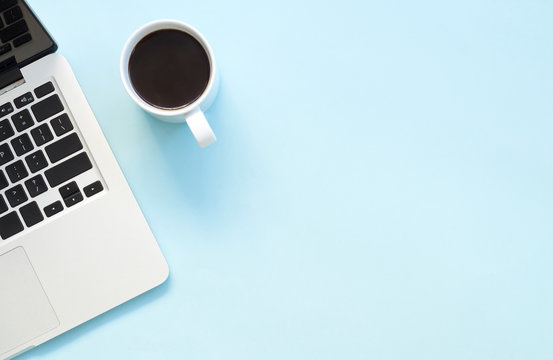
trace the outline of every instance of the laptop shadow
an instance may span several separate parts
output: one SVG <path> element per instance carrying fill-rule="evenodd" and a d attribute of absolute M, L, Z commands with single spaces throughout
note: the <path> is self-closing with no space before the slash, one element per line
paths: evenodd
<path fill-rule="evenodd" d="M 192 209 L 197 221 L 194 226 L 223 228 L 233 221 L 233 216 L 241 211 L 235 202 L 229 202 L 225 195 L 232 194 L 234 199 L 241 199 L 248 191 L 247 179 L 255 175 L 258 165 L 250 157 L 252 150 L 249 137 L 244 135 L 248 133 L 242 123 L 232 123 L 227 119 L 240 119 L 240 109 L 222 81 L 217 99 L 207 114 L 216 135 L 220 134 L 220 138 L 215 144 L 203 149 L 198 146 L 186 124 L 173 124 L 160 121 L 143 112 L 133 108 L 136 112 L 134 121 L 143 120 L 151 138 L 147 140 L 162 154 L 161 160 L 166 161 L 165 169 L 172 169 L 164 174 L 169 184 L 179 184 L 180 191 L 173 193 L 173 201 L 186 204 L 185 208 Z M 16 360 L 33 359 L 40 357 L 57 357 L 53 353 L 65 346 L 85 336 L 111 322 L 129 315 L 152 303 L 162 296 L 168 296 L 173 285 L 171 275 L 163 284 L 100 315 L 18 356 Z M 148 182 L 141 184 L 149 189 L 154 188 L 156 177 L 147 175 L 156 170 L 147 163 L 141 165 L 143 168 L 140 179 Z M 146 217 L 149 209 L 156 209 L 158 204 L 153 203 L 151 207 L 143 207 Z M 163 251 L 165 241 L 173 240 L 158 238 L 158 242 Z M 168 199 L 152 197 L 153 201 L 157 201 L 161 204 Z M 168 253 L 166 259 L 171 263 Z"/>
<path fill-rule="evenodd" d="M 171 276 L 162 284 L 102 314 L 36 347 L 14 358 L 18 360 L 30 359 L 47 356 L 56 351 L 60 348 L 72 342 L 105 325 L 105 324 L 116 320 L 141 309 L 161 297 L 168 293 L 171 286 Z"/>

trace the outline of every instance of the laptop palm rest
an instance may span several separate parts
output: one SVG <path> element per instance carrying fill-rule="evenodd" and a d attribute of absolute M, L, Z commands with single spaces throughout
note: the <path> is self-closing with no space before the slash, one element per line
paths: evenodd
<path fill-rule="evenodd" d="M 18 247 L 0 256 L 0 356 L 6 352 L 24 344 L 37 337 L 59 326 L 59 321 L 23 248 Z"/>

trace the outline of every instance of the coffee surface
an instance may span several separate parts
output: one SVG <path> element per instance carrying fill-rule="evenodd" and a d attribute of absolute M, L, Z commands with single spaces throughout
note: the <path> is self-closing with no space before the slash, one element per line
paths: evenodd
<path fill-rule="evenodd" d="M 169 109 L 181 108 L 193 102 L 200 97 L 206 88 L 210 77 L 210 64 L 208 56 L 201 44 L 192 36 L 182 31 L 170 29 L 155 31 L 142 39 L 135 47 L 129 59 L 129 74 L 132 85 L 139 96 L 148 103 L 158 108 Z"/>

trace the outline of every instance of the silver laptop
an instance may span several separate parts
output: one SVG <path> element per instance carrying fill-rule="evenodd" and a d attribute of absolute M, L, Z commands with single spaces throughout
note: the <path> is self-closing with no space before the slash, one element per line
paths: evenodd
<path fill-rule="evenodd" d="M 167 264 L 134 198 L 67 61 L 55 53 L 57 46 L 23 0 L 0 0 L 0 330 L 0 359 L 10 358 L 44 342 L 162 283 L 168 276 Z"/>

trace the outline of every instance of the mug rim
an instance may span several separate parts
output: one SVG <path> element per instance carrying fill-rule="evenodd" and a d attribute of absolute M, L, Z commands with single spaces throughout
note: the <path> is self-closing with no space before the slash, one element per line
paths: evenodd
<path fill-rule="evenodd" d="M 126 42 L 121 53 L 120 60 L 120 73 L 122 81 L 127 92 L 138 105 L 145 110 L 156 115 L 168 117 L 178 115 L 185 115 L 199 109 L 201 104 L 210 93 L 214 84 L 216 72 L 215 59 L 211 48 L 209 44 L 200 32 L 192 26 L 179 20 L 165 19 L 161 19 L 152 21 L 143 25 L 133 32 Z M 210 76 L 206 87 L 200 96 L 191 103 L 179 108 L 170 108 L 166 109 L 156 107 L 148 103 L 141 97 L 137 93 L 132 85 L 128 68 L 129 60 L 135 45 L 144 38 L 154 32 L 162 29 L 173 29 L 182 31 L 194 37 L 200 44 L 207 53 L 210 64 Z"/>

